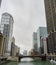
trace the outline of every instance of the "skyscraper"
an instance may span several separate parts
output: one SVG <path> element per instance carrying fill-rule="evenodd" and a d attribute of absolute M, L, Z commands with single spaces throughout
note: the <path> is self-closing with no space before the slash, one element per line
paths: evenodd
<path fill-rule="evenodd" d="M 38 52 L 42 54 L 44 53 L 44 47 L 43 42 L 43 38 L 46 38 L 48 36 L 47 33 L 47 28 L 45 27 L 39 27 L 37 31 L 37 40 L 38 48 Z"/>
<path fill-rule="evenodd" d="M 16 38 L 12 37 L 11 48 L 11 56 L 15 56 L 15 39 Z"/>
<path fill-rule="evenodd" d="M 56 0 L 44 0 L 45 4 L 45 8 L 46 16 L 47 27 L 48 33 L 48 44 L 49 48 L 48 49 L 49 51 L 47 52 L 52 53 L 56 53 Z"/>
<path fill-rule="evenodd" d="M 1 4 L 2 0 L 0 0 L 0 6 L 1 8 Z"/>
<path fill-rule="evenodd" d="M 37 43 L 37 32 L 33 32 L 33 47 L 34 51 L 37 51 L 37 46 L 38 48 Z"/>
<path fill-rule="evenodd" d="M 13 17 L 8 13 L 6 12 L 2 14 L 1 23 L 1 28 L 0 26 L 1 33 L 5 34 L 6 36 L 6 54 L 9 55 L 10 55 L 11 49 L 11 42 L 13 30 L 13 21 L 14 23 Z"/>

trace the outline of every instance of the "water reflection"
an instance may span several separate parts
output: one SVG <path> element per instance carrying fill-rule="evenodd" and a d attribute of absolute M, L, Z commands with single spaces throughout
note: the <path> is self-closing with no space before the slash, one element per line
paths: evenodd
<path fill-rule="evenodd" d="M 34 65 L 52 65 L 47 61 L 41 61 L 37 60 L 37 61 L 32 62 L 33 64 Z"/>
<path fill-rule="evenodd" d="M 50 65 L 52 64 L 48 61 L 44 61 L 38 60 L 34 60 L 30 58 L 25 58 L 23 59 L 22 59 L 20 63 L 17 65 Z"/>
<path fill-rule="evenodd" d="M 21 65 L 35 65 L 32 63 L 33 59 L 31 58 L 24 58 L 20 60 L 22 61 L 18 64 Z"/>
<path fill-rule="evenodd" d="M 24 58 L 20 60 L 23 61 L 28 61 L 26 62 L 30 61 L 29 62 L 34 60 L 31 58 Z"/>
<path fill-rule="evenodd" d="M 33 63 L 29 62 L 22 62 L 17 65 L 35 65 Z"/>

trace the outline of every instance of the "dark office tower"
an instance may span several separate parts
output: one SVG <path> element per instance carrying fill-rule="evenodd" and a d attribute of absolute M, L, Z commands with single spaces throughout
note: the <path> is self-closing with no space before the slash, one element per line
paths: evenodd
<path fill-rule="evenodd" d="M 56 53 L 56 0 L 44 0 L 45 4 L 45 8 L 46 16 L 47 27 L 48 33 L 48 49 L 49 51 L 47 52 L 52 53 Z"/>

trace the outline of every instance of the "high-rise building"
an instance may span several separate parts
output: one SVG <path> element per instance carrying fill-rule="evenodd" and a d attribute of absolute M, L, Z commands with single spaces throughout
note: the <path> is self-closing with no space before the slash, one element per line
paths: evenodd
<path fill-rule="evenodd" d="M 41 39 L 43 44 L 43 48 L 44 54 L 48 54 L 47 51 L 47 38 L 46 37 L 42 37 L 42 39 Z"/>
<path fill-rule="evenodd" d="M 20 53 L 20 46 L 19 48 L 16 44 L 15 46 L 15 51 L 14 49 L 15 55 L 16 56 L 18 56 Z"/>
<path fill-rule="evenodd" d="M 12 37 L 11 46 L 11 56 L 18 56 L 20 53 L 20 46 L 19 48 L 16 44 L 15 46 L 15 39 L 16 38 Z"/>
<path fill-rule="evenodd" d="M 11 46 L 11 54 L 9 55 L 14 56 L 15 56 L 15 39 L 16 38 L 12 37 Z"/>
<path fill-rule="evenodd" d="M 48 34 L 50 34 L 52 32 L 56 31 L 56 0 L 44 0 L 45 2 L 45 6 L 46 16 L 47 24 Z"/>
<path fill-rule="evenodd" d="M 1 8 L 1 4 L 2 0 L 0 0 L 0 6 Z"/>
<path fill-rule="evenodd" d="M 33 32 L 33 48 L 36 52 L 37 50 L 37 46 L 38 48 L 37 43 L 37 32 Z"/>
<path fill-rule="evenodd" d="M 47 33 L 47 28 L 45 27 L 39 27 L 37 31 L 37 40 L 38 48 L 38 52 L 42 54 L 44 53 L 44 49 L 43 40 L 42 39 L 47 37 L 48 36 Z"/>
<path fill-rule="evenodd" d="M 44 0 L 45 6 L 46 18 L 47 25 L 48 35 L 48 48 L 49 46 L 48 50 L 50 50 L 47 52 L 52 53 L 56 53 L 56 0 Z"/>
<path fill-rule="evenodd" d="M 13 24 L 14 22 L 13 17 L 8 13 L 6 12 L 2 14 L 1 23 L 1 28 L 0 26 L 1 33 L 5 34 L 6 36 L 6 54 L 9 55 L 10 55 L 11 49 L 11 42 L 13 30 Z"/>

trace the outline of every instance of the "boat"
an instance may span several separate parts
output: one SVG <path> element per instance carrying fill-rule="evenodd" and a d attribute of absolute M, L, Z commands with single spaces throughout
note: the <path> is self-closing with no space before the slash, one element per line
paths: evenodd
<path fill-rule="evenodd" d="M 56 61 L 52 59 L 50 61 L 51 64 L 56 64 Z"/>

